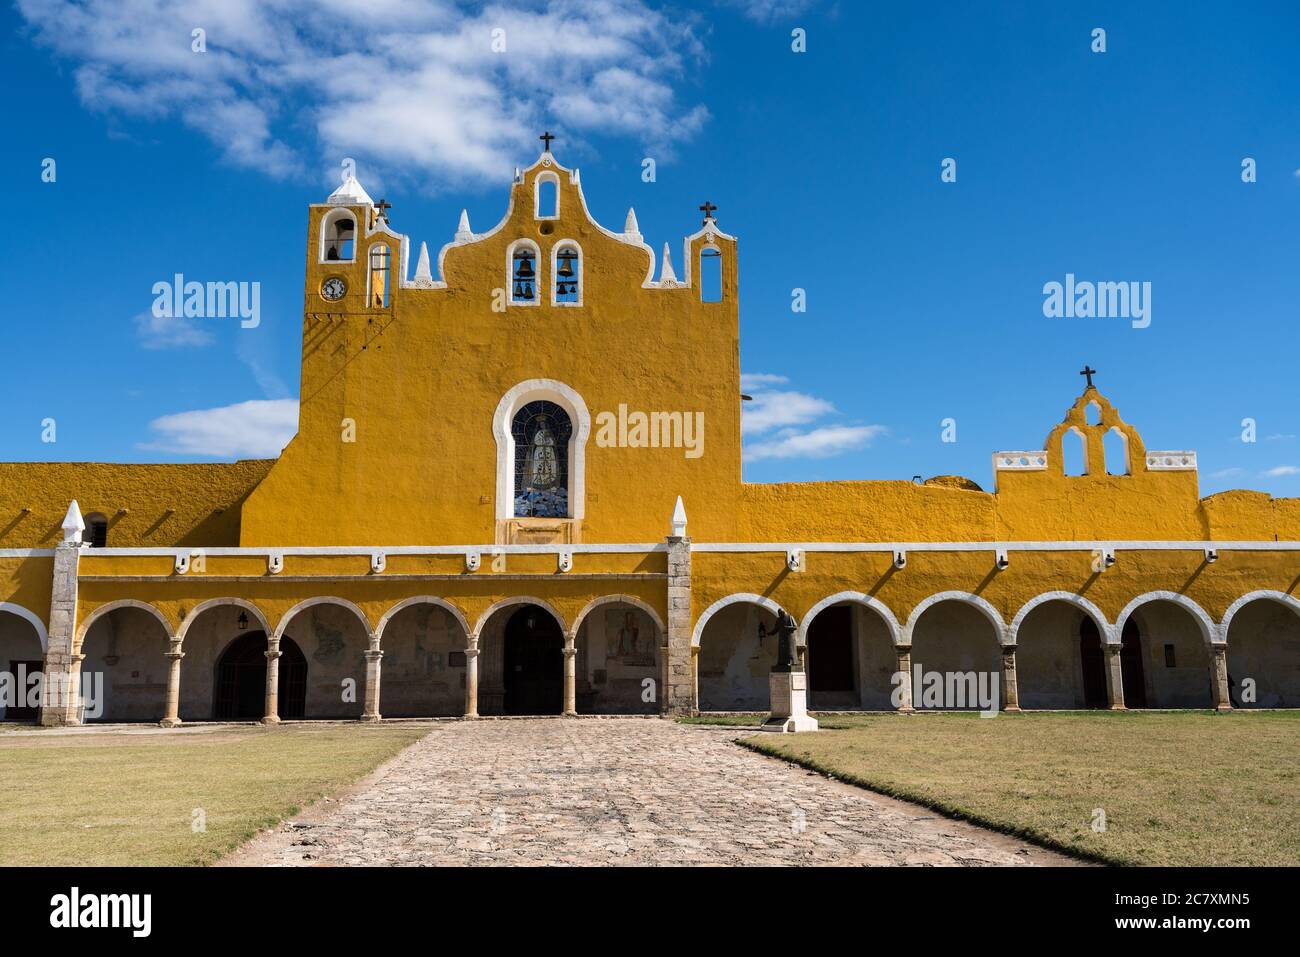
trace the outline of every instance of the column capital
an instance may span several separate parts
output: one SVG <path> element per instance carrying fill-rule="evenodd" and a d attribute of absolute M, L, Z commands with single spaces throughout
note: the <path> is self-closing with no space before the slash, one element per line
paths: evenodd
<path fill-rule="evenodd" d="M 185 656 L 185 652 L 177 651 L 170 651 L 164 654 L 168 660 L 175 661 L 179 661 Z"/>
<path fill-rule="evenodd" d="M 1014 655 L 1017 649 L 1017 645 L 1013 643 L 1008 644 L 1004 643 L 1000 645 L 1000 650 L 1003 656 Z"/>
<path fill-rule="evenodd" d="M 476 647 L 470 647 L 463 650 L 463 652 L 467 658 L 477 658 L 480 654 L 480 650 Z"/>
<path fill-rule="evenodd" d="M 1107 654 L 1114 655 L 1118 655 L 1122 653 L 1123 648 L 1121 643 L 1115 642 L 1103 642 L 1103 647 Z"/>
<path fill-rule="evenodd" d="M 363 653 L 367 661 L 377 662 L 381 660 L 384 654 L 383 650 L 373 649 L 369 649 Z"/>
<path fill-rule="evenodd" d="M 910 654 L 912 650 L 912 644 L 895 644 L 894 649 L 897 654 Z"/>
<path fill-rule="evenodd" d="M 571 645 L 567 645 L 563 650 L 563 654 L 566 658 L 570 658 L 576 656 L 577 648 Z"/>
<path fill-rule="evenodd" d="M 264 653 L 265 657 L 271 660 L 277 659 L 281 656 L 281 652 L 277 649 L 273 650 L 268 650 Z"/>

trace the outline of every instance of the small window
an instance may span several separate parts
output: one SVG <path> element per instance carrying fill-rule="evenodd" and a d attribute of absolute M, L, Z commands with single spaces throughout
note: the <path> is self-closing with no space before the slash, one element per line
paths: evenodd
<path fill-rule="evenodd" d="M 350 262 L 354 260 L 356 228 L 354 219 L 348 210 L 329 212 L 322 224 L 322 237 L 321 262 Z"/>
<path fill-rule="evenodd" d="M 1113 475 L 1129 475 L 1129 471 L 1127 438 L 1118 429 L 1112 428 L 1105 433 L 1103 444 L 1106 468 L 1107 473 Z"/>
<path fill-rule="evenodd" d="M 535 184 L 535 218 L 559 218 L 559 189 L 558 178 L 553 174 L 539 174 Z"/>
<path fill-rule="evenodd" d="M 85 517 L 85 531 L 82 540 L 94 548 L 106 548 L 107 541 L 108 523 L 106 517 L 99 513 L 93 513 Z"/>
<path fill-rule="evenodd" d="M 702 302 L 722 302 L 722 269 L 721 252 L 714 246 L 704 246 L 700 254 L 700 286 Z"/>
<path fill-rule="evenodd" d="M 1066 476 L 1081 476 L 1087 474 L 1087 454 L 1084 436 L 1078 431 L 1072 428 L 1066 431 L 1063 435 L 1061 441 L 1063 471 Z"/>
<path fill-rule="evenodd" d="M 1164 646 L 1164 654 L 1165 664 L 1167 668 L 1176 668 L 1175 653 L 1175 645 L 1167 643 Z"/>
<path fill-rule="evenodd" d="M 389 306 L 391 253 L 388 245 L 377 245 L 370 248 L 370 303 L 372 307 L 385 308 Z"/>
<path fill-rule="evenodd" d="M 538 279 L 537 268 L 537 250 L 530 244 L 522 244 L 513 250 L 511 258 L 511 302 L 518 304 L 536 304 Z"/>
<path fill-rule="evenodd" d="M 575 243 L 566 243 L 558 244 L 554 256 L 554 274 L 555 278 L 553 303 L 559 305 L 580 305 L 582 301 L 581 291 L 582 275 L 582 263 L 580 250 Z"/>
<path fill-rule="evenodd" d="M 1092 425 L 1101 425 L 1101 411 L 1099 405 L 1095 402 L 1090 402 L 1086 407 L 1085 412 L 1085 416 L 1087 424 Z"/>

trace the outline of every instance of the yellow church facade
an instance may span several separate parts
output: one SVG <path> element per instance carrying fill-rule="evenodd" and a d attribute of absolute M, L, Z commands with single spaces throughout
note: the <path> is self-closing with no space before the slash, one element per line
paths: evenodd
<path fill-rule="evenodd" d="M 151 721 L 642 713 L 766 710 L 778 610 L 792 614 L 814 710 L 908 710 L 927 706 L 911 683 L 917 671 L 999 675 L 1002 708 L 1300 707 L 1300 501 L 1240 490 L 1199 498 L 1195 452 L 1152 450 L 1090 381 L 1040 447 L 992 454 L 993 491 L 963 479 L 755 484 L 742 482 L 738 247 L 706 203 L 703 223 L 676 252 L 651 250 L 631 213 L 620 231 L 597 224 L 588 213 L 578 171 L 561 167 L 549 149 L 513 178 L 506 216 L 488 232 L 473 232 L 466 217 L 435 261 L 390 226 L 388 211 L 351 178 L 308 214 L 299 431 L 277 460 L 214 464 L 0 463 L 0 670 L 45 676 L 39 702 L 8 694 L 3 717 L 59 725 L 90 721 Z M 1084 474 L 1065 474 L 1063 446 L 1081 448 Z"/>

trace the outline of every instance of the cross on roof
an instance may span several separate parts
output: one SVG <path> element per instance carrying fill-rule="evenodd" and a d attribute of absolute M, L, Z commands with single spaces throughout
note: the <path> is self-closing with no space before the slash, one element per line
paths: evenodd
<path fill-rule="evenodd" d="M 1092 376 L 1096 374 L 1098 370 L 1093 369 L 1088 365 L 1086 363 L 1084 369 L 1079 372 L 1079 374 L 1085 376 L 1087 380 L 1087 388 L 1093 388 L 1094 386 Z"/>
<path fill-rule="evenodd" d="M 538 138 L 544 141 L 544 152 L 550 152 L 550 142 L 557 137 L 547 131 Z"/>
<path fill-rule="evenodd" d="M 386 199 L 382 198 L 375 206 L 379 218 L 386 223 L 388 222 L 387 210 L 392 208 L 391 204 L 387 203 Z"/>
<path fill-rule="evenodd" d="M 712 214 L 718 207 L 706 200 L 705 203 L 698 208 L 705 213 L 705 221 L 714 218 Z"/>

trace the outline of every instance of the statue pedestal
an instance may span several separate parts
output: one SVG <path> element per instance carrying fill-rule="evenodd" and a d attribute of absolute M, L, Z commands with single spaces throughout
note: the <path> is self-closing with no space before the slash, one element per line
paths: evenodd
<path fill-rule="evenodd" d="M 770 700 L 771 714 L 760 730 L 776 732 L 794 732 L 817 731 L 818 722 L 807 714 L 807 674 L 800 671 L 774 672 L 770 674 Z"/>

